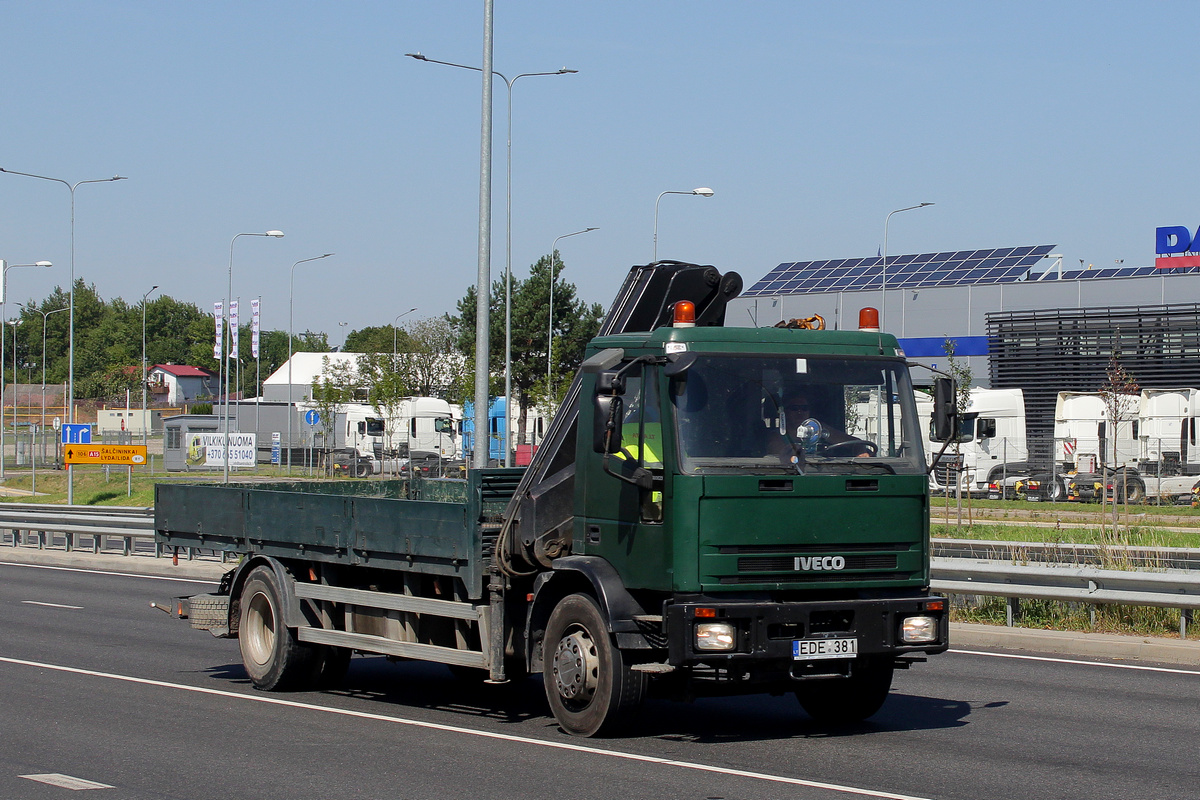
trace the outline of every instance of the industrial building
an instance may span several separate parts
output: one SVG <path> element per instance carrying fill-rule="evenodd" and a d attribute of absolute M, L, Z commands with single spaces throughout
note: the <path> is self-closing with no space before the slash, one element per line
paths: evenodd
<path fill-rule="evenodd" d="M 791 319 L 821 315 L 829 328 L 858 328 L 858 309 L 869 306 L 880 310 L 881 328 L 896 335 L 910 358 L 945 368 L 948 339 L 952 341 L 956 359 L 966 360 L 976 386 L 1023 389 L 1031 450 L 1039 440 L 1047 442 L 1041 455 L 1048 457 L 1053 435 L 1055 398 L 1060 391 L 1097 391 L 1105 384 L 1107 368 L 1113 355 L 1142 387 L 1200 387 L 1200 302 L 1200 268 L 1114 267 L 1064 269 L 1064 258 L 1049 245 L 963 251 L 785 263 L 776 266 L 729 305 L 728 324 L 764 326 Z"/>

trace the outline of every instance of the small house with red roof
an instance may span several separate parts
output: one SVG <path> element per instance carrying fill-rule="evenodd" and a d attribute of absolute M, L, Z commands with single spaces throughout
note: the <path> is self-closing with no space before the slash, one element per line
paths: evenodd
<path fill-rule="evenodd" d="M 149 392 L 155 403 L 175 406 L 190 402 L 213 398 L 219 391 L 219 378 L 208 370 L 194 366 L 165 364 L 156 364 L 149 371 L 147 376 Z"/>

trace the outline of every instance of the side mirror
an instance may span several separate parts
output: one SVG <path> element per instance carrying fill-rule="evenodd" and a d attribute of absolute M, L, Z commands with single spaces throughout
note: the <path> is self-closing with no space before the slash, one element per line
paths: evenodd
<path fill-rule="evenodd" d="M 593 420 L 593 448 L 594 452 L 603 454 L 608 453 L 612 455 L 621 451 L 621 421 L 623 417 L 623 400 L 620 396 L 606 395 L 602 395 L 594 397 Z"/>
<path fill-rule="evenodd" d="M 997 434 L 997 424 L 995 418 L 981 418 L 978 422 L 978 438 L 982 439 L 995 438 Z"/>
<path fill-rule="evenodd" d="M 934 411 L 932 419 L 932 439 L 936 441 L 947 441 L 957 434 L 958 419 L 955 382 L 952 378 L 939 377 L 934 379 Z"/>

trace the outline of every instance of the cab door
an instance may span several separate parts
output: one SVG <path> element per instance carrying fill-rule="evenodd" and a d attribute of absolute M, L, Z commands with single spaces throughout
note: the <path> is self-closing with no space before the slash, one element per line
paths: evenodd
<path fill-rule="evenodd" d="M 583 553 L 604 557 L 615 566 L 630 588 L 670 588 L 671 550 L 666 532 L 664 493 L 666 489 L 665 448 L 658 368 L 640 364 L 626 375 L 620 431 L 621 447 L 618 453 L 605 455 L 580 447 L 580 453 L 588 459 L 575 517 L 582 523 Z M 652 475 L 652 488 L 640 487 L 611 473 L 631 478 L 640 467 Z"/>

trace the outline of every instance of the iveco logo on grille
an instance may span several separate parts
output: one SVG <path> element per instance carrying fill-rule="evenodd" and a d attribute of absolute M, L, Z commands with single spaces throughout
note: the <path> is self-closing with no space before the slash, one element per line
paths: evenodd
<path fill-rule="evenodd" d="M 823 557 L 795 557 L 794 562 L 794 569 L 800 571 L 832 571 L 843 570 L 845 567 L 845 558 L 841 556 L 827 556 Z"/>

